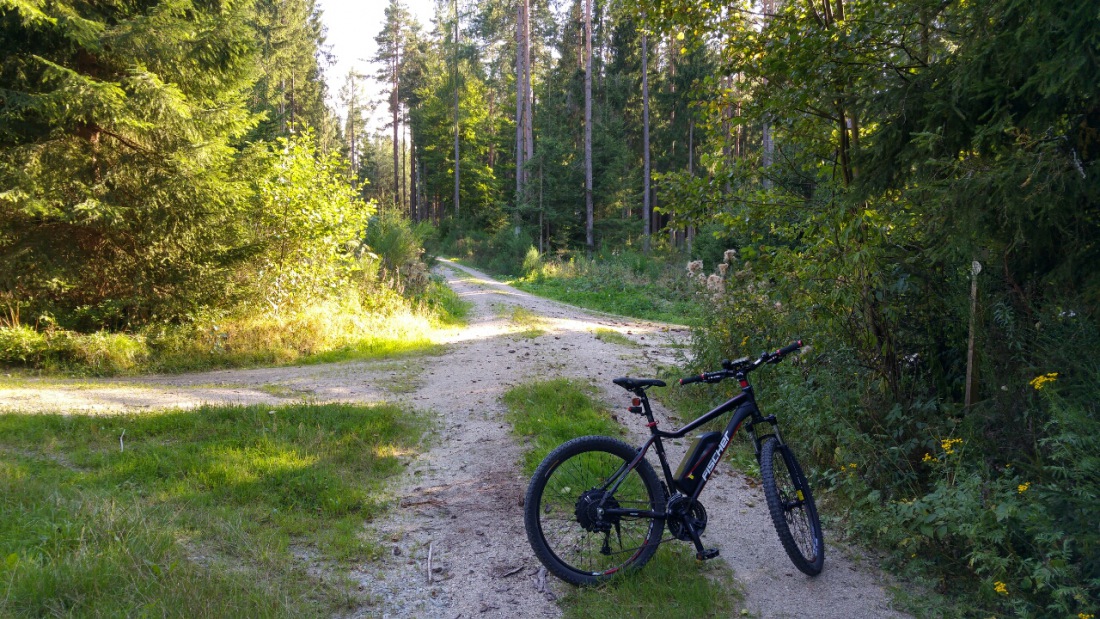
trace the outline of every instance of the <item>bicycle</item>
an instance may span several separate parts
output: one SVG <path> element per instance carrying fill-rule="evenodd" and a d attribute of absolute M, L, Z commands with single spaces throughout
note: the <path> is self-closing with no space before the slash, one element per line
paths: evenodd
<path fill-rule="evenodd" d="M 645 389 L 667 385 L 660 379 L 616 378 L 612 382 L 635 394 L 628 411 L 645 417 L 651 436 L 639 449 L 607 436 L 585 436 L 571 440 L 554 449 L 537 468 L 527 490 L 524 506 L 525 528 L 533 551 L 550 573 L 575 585 L 594 585 L 627 568 L 640 569 L 649 561 L 661 543 L 674 539 L 693 542 L 698 561 L 718 557 L 719 549 L 705 549 L 700 538 L 707 524 L 707 512 L 698 499 L 735 433 L 744 422 L 758 459 L 766 502 L 783 548 L 799 571 L 815 577 L 824 566 L 824 543 L 820 522 L 809 484 L 789 446 L 782 439 L 775 415 L 762 416 L 747 375 L 762 365 L 778 363 L 803 345 L 799 340 L 772 353 L 763 353 L 756 361 L 745 358 L 722 362 L 722 370 L 681 379 L 678 384 L 715 383 L 731 378 L 739 381 L 741 393 L 671 433 L 658 429 Z M 681 438 L 700 426 L 732 410 L 733 414 L 723 432 L 706 432 L 693 443 L 674 475 L 670 469 L 662 440 Z M 660 480 L 645 456 L 651 446 L 655 449 L 665 480 Z M 771 431 L 757 437 L 756 426 L 768 423 Z M 666 526 L 672 538 L 661 539 Z"/>

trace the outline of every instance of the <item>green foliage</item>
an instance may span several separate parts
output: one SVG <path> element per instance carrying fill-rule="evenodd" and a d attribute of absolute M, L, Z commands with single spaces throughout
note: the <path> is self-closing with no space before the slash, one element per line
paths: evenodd
<path fill-rule="evenodd" d="M 360 242 L 374 207 L 359 200 L 357 192 L 341 177 L 339 158 L 334 154 L 320 155 L 316 152 L 312 133 L 279 139 L 261 155 L 263 172 L 257 187 L 258 201 L 254 234 L 261 249 L 254 262 L 255 299 L 277 311 L 291 304 L 306 304 L 338 295 L 359 269 Z"/>
<path fill-rule="evenodd" d="M 324 562 L 358 562 L 378 555 L 378 542 L 361 536 L 362 522 L 383 513 L 389 502 L 387 481 L 403 470 L 399 456 L 417 449 L 426 423 L 420 416 L 391 406 L 304 405 L 287 407 L 205 408 L 194 411 L 105 417 L 60 415 L 0 415 L 0 551 L 0 571 L 6 584 L 0 611 L 4 616 L 131 614 L 136 610 L 159 615 L 329 616 L 354 595 L 335 580 L 306 569 L 293 548 L 307 544 Z"/>
<path fill-rule="evenodd" d="M 138 324 L 153 319 L 175 318 L 227 296 L 223 282 L 246 255 L 239 242 L 245 231 L 239 214 L 248 208 L 248 190 L 234 173 L 237 155 L 231 144 L 254 124 L 244 98 L 254 60 L 247 22 L 247 3 L 218 6 L 185 2 L 144 5 L 62 3 L 5 3 L 0 9 L 0 86 L 4 93 L 0 121 L 0 294 L 34 312 L 51 311 L 63 325 L 84 328 Z"/>
<path fill-rule="evenodd" d="M 1077 510 L 1094 510 L 1099 484 L 1094 469 L 1096 403 L 1085 393 L 1096 377 L 1087 352 L 1096 347 L 1097 230 L 1096 106 L 1100 65 L 1081 56 L 1081 50 L 1100 50 L 1100 38 L 1082 23 L 1096 17 L 1078 5 L 1003 1 L 975 3 L 784 3 L 762 23 L 731 16 L 718 5 L 659 0 L 640 4 L 669 33 L 723 32 L 719 60 L 736 79 L 713 79 L 714 100 L 704 109 L 711 127 L 731 127 L 723 149 L 699 157 L 707 175 L 673 171 L 661 176 L 665 210 L 698 225 L 711 224 L 738 254 L 722 274 L 709 257 L 700 284 L 707 306 L 693 344 L 697 365 L 708 366 L 801 336 L 814 347 L 802 368 L 788 367 L 759 379 L 763 388 L 781 390 L 793 441 L 801 446 L 850 530 L 895 552 L 895 560 L 930 578 L 959 602 L 952 615 L 1074 616 L 1096 612 L 1095 532 L 1081 526 Z M 973 403 L 967 409 L 967 348 L 971 323 L 977 340 Z M 1058 371 L 1057 382 L 1038 393 L 1027 381 Z M 775 145 L 769 152 L 753 132 L 766 125 Z M 982 262 L 972 307 L 970 264 Z"/>

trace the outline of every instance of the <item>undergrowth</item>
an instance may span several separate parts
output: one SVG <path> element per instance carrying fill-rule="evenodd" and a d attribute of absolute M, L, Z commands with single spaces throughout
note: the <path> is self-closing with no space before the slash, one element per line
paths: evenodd
<path fill-rule="evenodd" d="M 52 373 L 100 376 L 160 372 L 171 373 L 227 367 L 313 363 L 384 357 L 437 350 L 431 339 L 435 330 L 462 322 L 469 307 L 442 282 L 432 278 L 412 300 L 399 295 L 392 287 L 376 283 L 364 298 L 354 289 L 346 290 L 341 298 L 316 301 L 304 307 L 276 312 L 245 308 L 232 312 L 204 312 L 186 324 L 150 325 L 132 332 L 98 332 L 85 334 L 67 330 L 47 322 L 38 329 L 22 324 L 0 325 L 0 365 Z"/>

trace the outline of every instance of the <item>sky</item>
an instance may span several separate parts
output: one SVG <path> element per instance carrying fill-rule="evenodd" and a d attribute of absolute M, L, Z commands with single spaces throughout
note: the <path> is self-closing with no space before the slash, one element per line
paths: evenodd
<path fill-rule="evenodd" d="M 334 57 L 335 63 L 325 69 L 330 103 L 342 117 L 345 112 L 337 99 L 348 73 L 352 69 L 372 77 L 379 67 L 369 62 L 376 52 L 375 36 L 379 33 L 384 22 L 384 11 L 390 0 L 318 0 L 317 5 L 322 12 L 322 20 L 326 28 L 326 43 Z M 401 0 L 412 15 L 427 29 L 434 11 L 435 0 Z M 382 87 L 373 77 L 365 82 L 363 91 L 369 100 L 378 101 L 383 100 Z M 386 112 L 383 105 L 379 105 L 371 122 L 376 130 L 385 123 L 382 117 Z"/>

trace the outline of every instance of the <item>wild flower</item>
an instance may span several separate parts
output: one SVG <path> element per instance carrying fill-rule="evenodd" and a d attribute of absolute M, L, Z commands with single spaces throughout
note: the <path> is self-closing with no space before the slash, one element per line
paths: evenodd
<path fill-rule="evenodd" d="M 1047 383 L 1051 383 L 1056 381 L 1059 374 L 1056 372 L 1037 376 L 1028 383 L 1036 390 L 1041 390 L 1045 387 Z"/>
<path fill-rule="evenodd" d="M 696 260 L 688 263 L 687 266 L 687 270 L 690 275 L 695 275 L 700 274 L 703 268 L 703 264 L 702 260 Z"/>
<path fill-rule="evenodd" d="M 1094 615 L 1090 613 L 1086 613 L 1082 612 L 1078 614 L 1078 619 L 1094 619 Z"/>
<path fill-rule="evenodd" d="M 725 276 L 729 267 L 728 263 L 720 263 L 717 267 L 720 276 Z"/>
<path fill-rule="evenodd" d="M 923 462 L 929 462 L 934 460 L 933 456 L 929 453 L 925 453 L 922 459 Z"/>
<path fill-rule="evenodd" d="M 724 253 L 723 258 L 723 262 L 727 264 L 731 264 L 737 258 L 737 253 L 735 249 L 727 249 Z"/>
<path fill-rule="evenodd" d="M 1030 482 L 1026 482 L 1017 486 L 1017 491 L 1020 495 L 1021 494 L 1025 492 L 1029 489 L 1030 485 Z"/>
<path fill-rule="evenodd" d="M 994 591 L 1002 595 L 1008 595 L 1007 587 L 1005 583 L 997 580 L 994 584 Z"/>
<path fill-rule="evenodd" d="M 964 441 L 960 438 L 950 438 L 946 439 L 941 439 L 941 447 L 948 456 L 954 454 L 954 449 L 957 445 L 961 445 Z"/>
<path fill-rule="evenodd" d="M 720 276 L 716 274 L 712 274 L 707 278 L 706 283 L 707 289 L 713 291 L 720 291 L 723 289 L 724 285 L 723 281 Z"/>

